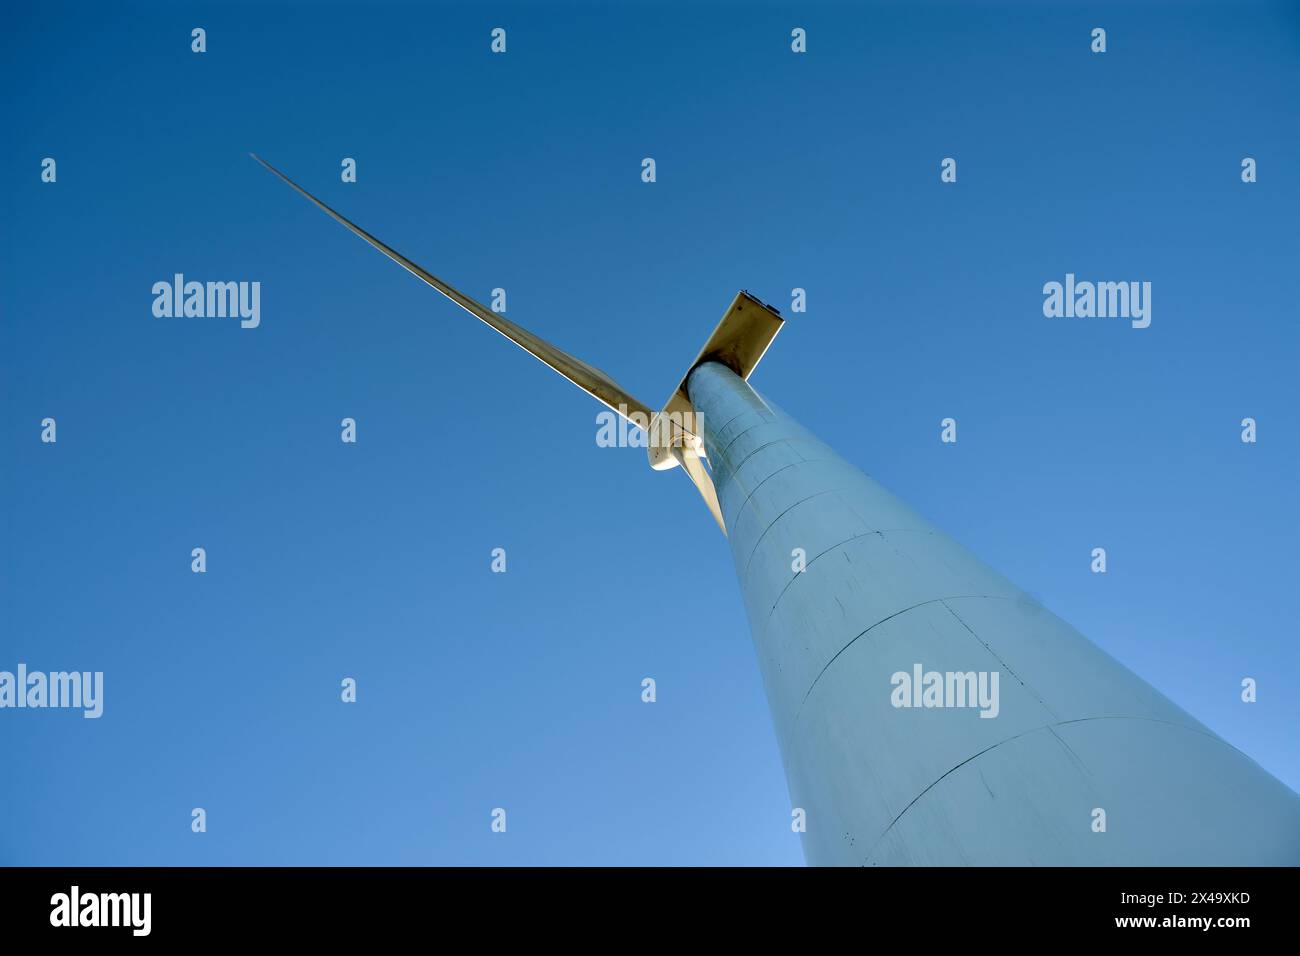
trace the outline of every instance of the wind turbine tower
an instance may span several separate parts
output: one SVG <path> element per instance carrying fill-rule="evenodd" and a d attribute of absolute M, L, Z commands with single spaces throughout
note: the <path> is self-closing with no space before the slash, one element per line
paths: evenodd
<path fill-rule="evenodd" d="M 656 411 L 627 394 L 608 374 L 564 352 L 458 291 L 361 229 L 258 158 L 272 172 L 345 227 L 647 433 L 651 467 L 684 470 L 729 541 L 794 806 L 804 811 L 803 849 L 808 863 L 841 865 L 1300 865 L 1300 797 L 856 468 L 756 391 L 748 380 L 783 324 L 779 313 L 746 292 L 738 293 L 662 409 Z"/>

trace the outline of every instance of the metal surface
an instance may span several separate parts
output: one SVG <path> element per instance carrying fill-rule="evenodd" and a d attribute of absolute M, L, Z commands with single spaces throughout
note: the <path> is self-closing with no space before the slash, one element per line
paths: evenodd
<path fill-rule="evenodd" d="M 743 290 L 737 294 L 656 419 L 656 423 L 669 422 L 672 426 L 663 430 L 651 429 L 652 438 L 647 447 L 648 460 L 654 470 L 664 470 L 679 465 L 691 480 L 723 533 L 727 535 L 727 527 L 720 510 L 713 482 L 702 461 L 706 457 L 697 414 L 687 395 L 686 383 L 691 371 L 705 362 L 718 362 L 729 368 L 743 379 L 748 377 L 757 366 L 780 330 L 783 321 L 778 312 Z"/>
<path fill-rule="evenodd" d="M 695 412 L 687 394 L 686 383 L 690 374 L 697 366 L 710 361 L 717 362 L 729 368 L 743 379 L 747 379 L 757 366 L 779 332 L 784 321 L 778 312 L 742 289 L 736 296 L 698 354 L 688 367 L 678 385 L 666 403 L 661 414 Z M 667 449 L 652 445 L 648 448 L 651 466 L 658 470 L 672 465 L 664 460 L 669 454 Z"/>
<path fill-rule="evenodd" d="M 670 450 L 696 487 L 723 534 L 728 534 L 714 485 L 700 458 L 690 450 L 679 446 L 675 446 Z"/>
<path fill-rule="evenodd" d="M 866 865 L 923 864 L 1183 865 L 1300 863 L 1300 797 L 941 532 L 718 364 L 704 364 L 688 378 L 689 397 L 704 417 L 704 436 L 794 805 L 806 810 L 805 856 L 813 864 Z M 917 663 L 929 672 L 1000 673 L 998 714 L 986 719 L 970 707 L 898 708 L 892 704 L 892 674 L 912 672 Z M 794 571 L 792 551 L 806 552 L 806 570 Z M 1094 831 L 1097 809 L 1105 811 L 1105 832 Z"/>

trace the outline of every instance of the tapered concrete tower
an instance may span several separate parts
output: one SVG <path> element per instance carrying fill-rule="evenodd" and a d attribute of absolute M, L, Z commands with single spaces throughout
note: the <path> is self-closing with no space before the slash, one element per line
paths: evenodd
<path fill-rule="evenodd" d="M 729 541 L 794 805 L 804 811 L 803 845 L 808 863 L 836 865 L 1167 865 L 1300 864 L 1300 797 L 945 535 L 754 391 L 747 381 L 782 325 L 779 313 L 744 292 L 738 295 L 662 410 L 654 413 L 598 369 L 562 351 L 437 279 L 290 182 L 295 189 L 362 238 L 649 434 L 649 461 L 656 470 L 683 468 Z"/>
<path fill-rule="evenodd" d="M 688 394 L 703 418 L 704 438 L 794 803 L 806 811 L 805 855 L 813 864 L 1107 864 L 1295 864 L 1300 862 L 1300 797 L 945 535 L 773 406 L 726 366 L 708 362 L 689 374 Z M 924 698 L 926 690 L 893 679 L 918 670 L 943 676 L 943 687 L 930 686 L 932 706 L 896 706 L 904 690 Z M 979 707 L 979 677 L 997 673 L 997 699 Z M 806 554 L 804 571 L 793 570 L 795 548 Z"/>

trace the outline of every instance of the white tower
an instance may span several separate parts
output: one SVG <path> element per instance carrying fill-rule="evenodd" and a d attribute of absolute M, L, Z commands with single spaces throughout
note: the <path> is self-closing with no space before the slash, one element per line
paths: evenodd
<path fill-rule="evenodd" d="M 794 805 L 806 810 L 805 855 L 810 863 L 840 865 L 1181 865 L 1300 864 L 1300 797 L 902 503 L 755 392 L 746 381 L 781 327 L 780 315 L 748 294 L 740 292 L 660 413 L 637 401 L 609 377 L 462 294 L 345 219 L 268 165 L 268 169 L 373 246 L 650 434 L 649 461 L 657 471 L 682 467 L 729 538 Z"/>

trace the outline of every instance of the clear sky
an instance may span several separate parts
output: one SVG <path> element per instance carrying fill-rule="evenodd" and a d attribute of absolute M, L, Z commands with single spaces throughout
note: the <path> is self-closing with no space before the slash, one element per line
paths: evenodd
<path fill-rule="evenodd" d="M 104 714 L 0 709 L 0 864 L 801 864 L 784 779 L 727 546 L 684 477 L 650 472 L 643 450 L 596 447 L 596 403 L 333 223 L 247 157 L 253 150 L 431 271 L 481 299 L 505 287 L 509 317 L 608 371 L 646 404 L 661 405 L 739 287 L 783 308 L 789 320 L 753 383 L 861 467 L 1295 789 L 1300 786 L 1297 624 L 1297 214 L 1300 210 L 1300 16 L 1293 5 L 620 5 L 164 4 L 123 8 L 28 3 L 8 8 L 0 42 L 4 95 L 0 607 L 0 669 L 104 671 Z M 1065 278 L 1152 282 L 1152 323 L 1044 317 L 1042 285 Z M 181 272 L 190 280 L 261 282 L 260 326 L 219 318 L 154 318 L 151 287 Z M 941 444 L 939 421 L 957 419 L 958 443 Z M 1092 548 L 1107 548 L 1108 573 L 1090 573 Z M 1240 702 L 1242 677 L 1258 680 L 1258 703 Z M 507 29 L 507 53 L 489 52 L 491 28 Z M 341 418 L 358 421 L 358 443 L 340 442 Z M 340 702 L 342 678 L 358 680 L 357 704 Z M 1258 160 L 1258 183 L 1241 182 L 1242 157 Z M 1107 52 L 1090 53 L 1092 27 L 1107 29 Z M 807 289 L 807 313 L 790 313 L 792 288 Z M 207 29 L 207 53 L 191 53 L 191 28 Z M 494 547 L 507 549 L 508 573 L 489 571 Z M 1245 416 L 1258 420 L 1258 443 L 1239 440 Z M 807 29 L 807 54 L 790 51 L 792 28 Z M 358 182 L 340 182 L 342 158 L 356 158 Z M 40 442 L 43 418 L 57 419 L 57 444 Z M 957 183 L 940 183 L 943 158 L 957 159 Z M 191 573 L 192 548 L 207 549 L 207 573 Z M 207 810 L 207 833 L 191 833 L 192 808 Z M 507 809 L 507 833 L 490 831 L 494 807 Z M 657 680 L 657 703 L 640 701 L 645 676 Z M 40 181 L 44 157 L 57 160 L 57 182 Z M 657 182 L 641 182 L 642 158 L 655 158 Z"/>

